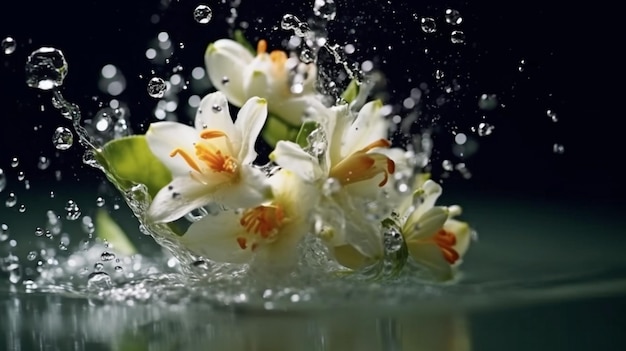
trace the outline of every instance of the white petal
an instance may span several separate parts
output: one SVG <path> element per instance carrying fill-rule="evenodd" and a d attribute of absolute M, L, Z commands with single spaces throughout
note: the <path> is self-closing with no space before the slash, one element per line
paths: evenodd
<path fill-rule="evenodd" d="M 335 247 L 332 249 L 333 255 L 339 264 L 345 267 L 352 269 L 358 269 L 363 267 L 368 261 L 366 257 L 353 247 L 350 245 L 343 245 L 341 246 Z"/>
<path fill-rule="evenodd" d="M 324 175 L 317 159 L 305 151 L 296 143 L 288 141 L 279 141 L 276 145 L 274 150 L 269 157 L 280 166 L 293 172 L 306 181 L 311 182 L 321 179 Z"/>
<path fill-rule="evenodd" d="M 148 210 L 148 219 L 155 222 L 171 222 L 181 217 L 192 210 L 204 205 L 211 200 L 211 187 L 193 180 L 188 176 L 176 177 L 166 186 L 160 190 L 154 198 Z"/>
<path fill-rule="evenodd" d="M 182 243 L 195 254 L 203 256 L 211 260 L 219 262 L 238 263 L 243 263 L 247 261 L 251 258 L 252 254 L 251 250 L 245 250 L 241 249 L 237 241 L 237 237 L 245 234 L 245 229 L 239 224 L 240 216 L 233 211 L 226 211 L 213 215 L 208 215 L 191 225 L 181 239 Z"/>
<path fill-rule="evenodd" d="M 167 121 L 152 123 L 146 133 L 146 140 L 151 151 L 172 173 L 173 177 L 185 175 L 192 169 L 182 157 L 170 157 L 170 153 L 176 148 L 180 148 L 184 150 L 190 155 L 195 155 L 193 144 L 199 137 L 198 132 L 192 127 L 180 123 Z"/>
<path fill-rule="evenodd" d="M 209 45 L 205 53 L 205 63 L 209 78 L 214 87 L 225 94 L 230 102 L 237 106 L 242 106 L 246 99 L 243 83 L 244 79 L 243 75 L 246 67 L 251 63 L 254 58 L 250 52 L 240 44 L 230 39 L 221 39 Z M 224 78 L 228 78 L 228 82 L 224 84 Z"/>
<path fill-rule="evenodd" d="M 216 92 L 207 95 L 203 98 L 196 114 L 195 123 L 196 128 L 199 132 L 204 129 L 222 131 L 232 140 L 230 141 L 234 143 L 238 141 L 239 136 L 236 132 L 232 118 L 230 114 L 226 97 L 222 92 Z"/>
<path fill-rule="evenodd" d="M 415 211 L 406 221 L 402 229 L 407 242 L 430 237 L 435 234 L 438 230 L 442 228 L 449 215 L 447 208 L 443 207 L 433 207 L 422 215 L 418 217 L 414 214 L 418 213 Z"/>
<path fill-rule="evenodd" d="M 427 211 L 431 209 L 434 205 L 442 193 L 442 187 L 437 183 L 429 179 L 430 180 L 426 180 L 421 189 L 422 193 L 421 195 L 422 201 L 420 205 L 417 208 L 413 215 L 414 218 L 418 218 Z"/>
<path fill-rule="evenodd" d="M 388 130 L 388 126 L 384 118 L 381 113 L 382 103 L 380 100 L 375 100 L 364 105 L 359 112 L 356 118 L 346 132 L 344 136 L 344 144 L 342 148 L 342 155 L 348 155 L 365 147 L 375 141 L 380 139 L 387 138 Z"/>
<path fill-rule="evenodd" d="M 424 243 L 417 244 L 413 243 L 407 243 L 408 250 L 413 259 L 420 265 L 427 269 L 433 276 L 437 280 L 443 281 L 451 279 L 453 276 L 453 270 L 446 260 L 439 247 L 433 243 L 424 244 Z"/>
<path fill-rule="evenodd" d="M 226 184 L 216 189 L 213 195 L 214 201 L 221 203 L 232 209 L 254 207 L 271 198 L 271 189 L 267 178 L 262 171 L 249 165 L 240 165 L 240 178 L 236 184 Z"/>
<path fill-rule="evenodd" d="M 237 116 L 235 127 L 241 137 L 240 143 L 239 147 L 235 146 L 235 150 L 239 149 L 239 153 L 238 158 L 242 164 L 248 164 L 253 162 L 257 155 L 257 154 L 254 148 L 257 138 L 263 127 L 267 118 L 267 100 L 257 97 L 252 97 L 242 106 Z"/>
<path fill-rule="evenodd" d="M 470 244 L 471 238 L 471 231 L 468 223 L 452 219 L 447 220 L 443 227 L 446 231 L 452 233 L 456 239 L 456 243 L 453 247 L 458 254 L 462 257 L 468 249 Z"/>
<path fill-rule="evenodd" d="M 292 126 L 298 126 L 303 123 L 303 119 L 307 116 L 316 116 L 316 111 L 325 107 L 321 101 L 316 96 L 308 93 L 307 95 L 295 96 L 285 99 L 271 99 L 269 107 L 271 112 Z"/>

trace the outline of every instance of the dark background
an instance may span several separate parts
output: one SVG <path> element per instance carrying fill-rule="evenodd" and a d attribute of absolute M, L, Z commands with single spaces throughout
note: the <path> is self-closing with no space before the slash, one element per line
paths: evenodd
<path fill-rule="evenodd" d="M 600 4 L 559 4 L 532 0 L 522 2 L 468 1 L 338 1 L 337 19 L 329 24 L 329 40 L 341 44 L 353 43 L 357 51 L 348 59 L 359 62 L 370 58 L 387 76 L 391 103 L 399 103 L 422 82 L 428 83 L 432 93 L 424 96 L 422 109 L 426 122 L 436 118 L 442 127 L 435 136 L 434 175 L 441 175 L 441 161 L 465 162 L 473 177 L 466 181 L 456 171 L 445 181 L 450 188 L 474 194 L 488 193 L 582 201 L 620 203 L 625 192 L 622 183 L 621 120 L 623 116 L 618 99 L 612 97 L 622 90 L 616 55 L 618 43 L 617 20 Z M 52 107 L 49 94 L 28 88 L 24 82 L 24 64 L 29 53 L 42 46 L 53 46 L 64 51 L 70 68 L 62 91 L 67 99 L 80 105 L 86 119 L 112 98 L 97 88 L 99 69 L 111 62 L 125 73 L 128 87 L 118 99 L 128 104 L 133 116 L 133 129 L 141 132 L 154 118 L 151 113 L 157 101 L 146 94 L 147 79 L 154 74 L 167 78 L 178 63 L 188 70 L 203 65 L 203 54 L 208 42 L 230 35 L 225 20 L 228 15 L 229 4 L 207 2 L 213 9 L 213 20 L 207 25 L 196 24 L 191 14 L 200 1 L 129 1 L 47 1 L 13 2 L 3 5 L 0 37 L 12 36 L 17 42 L 17 50 L 12 55 L 0 55 L 0 90 L 2 126 L 0 130 L 0 164 L 9 182 L 0 199 L 18 187 L 16 173 L 23 170 L 34 186 L 56 182 L 53 170 L 64 169 L 64 180 L 74 184 L 94 184 L 103 179 L 97 171 L 81 165 L 78 144 L 68 151 L 56 152 L 50 142 L 53 130 L 60 125 L 70 126 Z M 292 13 L 303 19 L 312 16 L 312 1 L 243 1 L 239 8 L 238 20 L 250 23 L 246 35 L 253 41 L 268 37 L 271 47 L 277 47 L 290 34 L 280 29 L 274 30 L 284 13 Z M 184 43 L 184 49 L 177 48 L 169 64 L 155 64 L 144 58 L 148 45 L 161 30 L 168 32 L 174 43 Z M 478 151 L 464 160 L 451 154 L 451 132 L 455 127 L 469 135 L 478 143 Z M 464 18 L 459 28 L 467 35 L 465 45 L 452 45 L 448 39 L 452 28 L 443 21 L 446 8 L 456 8 Z M 432 77 L 437 68 L 446 72 L 445 84 L 456 78 L 460 87 L 441 108 L 435 105 L 443 85 Z M 496 94 L 502 106 L 493 111 L 483 111 L 477 108 L 478 97 L 483 93 Z M 428 36 L 420 30 L 419 17 L 430 16 L 437 20 L 439 32 Z M 469 129 L 484 120 L 496 127 L 492 135 L 479 137 Z M 53 165 L 44 172 L 36 168 L 38 155 L 50 157 Z M 557 112 L 559 120 L 556 124 L 545 115 L 548 108 Z M 552 151 L 554 143 L 563 144 L 565 152 L 557 155 Z M 14 156 L 21 160 L 16 169 L 9 165 Z"/>

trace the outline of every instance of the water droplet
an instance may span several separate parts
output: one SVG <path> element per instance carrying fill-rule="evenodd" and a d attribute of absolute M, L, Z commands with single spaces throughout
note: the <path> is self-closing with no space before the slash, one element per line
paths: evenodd
<path fill-rule="evenodd" d="M 383 232 L 383 242 L 386 253 L 394 253 L 401 249 L 404 241 L 401 233 L 399 229 L 395 226 L 390 226 L 385 228 Z"/>
<path fill-rule="evenodd" d="M 281 24 L 281 28 L 285 30 L 287 30 L 296 29 L 301 22 L 297 17 L 291 14 L 286 14 L 282 17 Z"/>
<path fill-rule="evenodd" d="M 454 169 L 453 163 L 449 160 L 443 160 L 442 163 L 442 168 L 447 171 L 453 171 Z"/>
<path fill-rule="evenodd" d="M 307 150 L 310 154 L 314 156 L 319 157 L 324 154 L 327 148 L 327 141 L 325 133 L 322 129 L 318 128 L 313 131 L 307 136 L 307 140 L 308 144 Z"/>
<path fill-rule="evenodd" d="M 437 28 L 436 23 L 434 19 L 429 17 L 422 17 L 420 21 L 422 31 L 429 34 L 434 33 L 436 32 Z"/>
<path fill-rule="evenodd" d="M 156 77 L 152 77 L 154 78 L 151 78 L 148 84 L 147 89 L 149 95 L 154 98 L 162 98 L 165 94 L 167 87 L 166 83 L 165 82 L 162 78 Z"/>
<path fill-rule="evenodd" d="M 66 150 L 70 148 L 73 144 L 73 135 L 72 131 L 68 128 L 64 127 L 58 127 L 54 132 L 52 140 L 54 145 L 56 149 L 61 150 Z"/>
<path fill-rule="evenodd" d="M 209 23 L 212 18 L 212 10 L 209 6 L 201 4 L 197 6 L 194 10 L 193 15 L 195 21 L 201 24 L 205 24 Z"/>
<path fill-rule="evenodd" d="M 12 168 L 16 168 L 19 164 L 19 159 L 17 157 L 13 157 L 11 161 L 11 166 Z"/>
<path fill-rule="evenodd" d="M 467 140 L 467 136 L 463 133 L 460 133 L 456 134 L 454 139 L 456 144 L 461 145 L 465 144 L 465 143 Z"/>
<path fill-rule="evenodd" d="M 50 164 L 50 159 L 45 156 L 40 156 L 38 160 L 38 162 L 37 166 L 40 170 L 44 170 L 48 168 Z"/>
<path fill-rule="evenodd" d="M 43 236 L 44 232 L 44 231 L 41 227 L 37 227 L 35 230 L 35 235 L 38 236 Z"/>
<path fill-rule="evenodd" d="M 520 72 L 524 72 L 526 64 L 526 63 L 525 59 L 521 59 L 518 66 L 518 71 Z"/>
<path fill-rule="evenodd" d="M 15 40 L 11 37 L 7 37 L 2 40 L 1 44 L 2 50 L 4 54 L 9 55 L 13 53 L 16 49 L 16 44 Z"/>
<path fill-rule="evenodd" d="M 102 197 L 98 197 L 96 200 L 96 205 L 97 207 L 101 207 L 105 205 L 105 199 Z"/>
<path fill-rule="evenodd" d="M 27 260 L 31 261 L 35 260 L 37 256 L 37 252 L 35 251 L 30 251 L 27 255 Z"/>
<path fill-rule="evenodd" d="M 10 192 L 5 202 L 6 207 L 10 208 L 16 205 L 17 201 L 17 197 L 14 193 Z"/>
<path fill-rule="evenodd" d="M 221 83 L 224 85 L 228 84 L 230 80 L 229 79 L 227 76 L 224 76 L 223 78 L 222 76 Z"/>
<path fill-rule="evenodd" d="M 437 80 L 438 80 L 442 79 L 445 75 L 444 71 L 438 69 L 436 70 L 434 75 Z"/>
<path fill-rule="evenodd" d="M 461 44 L 465 42 L 465 36 L 464 32 L 459 30 L 454 30 L 456 31 L 452 31 L 451 36 L 450 38 L 452 43 L 457 44 Z"/>
<path fill-rule="evenodd" d="M 105 268 L 104 267 L 103 263 L 99 262 L 96 262 L 94 265 L 94 270 L 97 272 L 101 271 Z"/>
<path fill-rule="evenodd" d="M 445 14 L 445 19 L 446 23 L 454 25 L 458 25 L 462 23 L 463 19 L 460 14 L 460 12 L 454 9 L 446 9 Z"/>
<path fill-rule="evenodd" d="M 546 115 L 553 121 L 551 122 L 558 122 L 558 118 L 557 114 L 553 110 L 549 109 L 546 111 Z"/>
<path fill-rule="evenodd" d="M 494 110 L 498 105 L 498 99 L 496 95 L 497 94 L 482 94 L 479 99 L 478 104 L 478 105 L 481 110 Z"/>
<path fill-rule="evenodd" d="M 68 71 L 68 65 L 62 52 L 57 49 L 49 47 L 43 47 L 31 53 L 26 64 L 26 74 L 27 78 L 26 82 L 29 87 L 36 88 L 43 90 L 48 90 L 56 88 L 62 85 Z"/>
<path fill-rule="evenodd" d="M 341 185 L 339 181 L 335 178 L 328 178 L 324 183 L 323 185 L 322 192 L 325 196 L 330 196 L 337 193 L 341 190 Z"/>
<path fill-rule="evenodd" d="M 2 168 L 0 168 L 0 192 L 1 192 L 6 188 L 7 182 L 7 178 Z"/>
<path fill-rule="evenodd" d="M 315 16 L 316 16 L 328 21 L 334 20 L 336 16 L 336 12 L 337 8 L 334 0 L 315 0 L 313 9 Z"/>
<path fill-rule="evenodd" d="M 217 113 L 217 112 L 221 112 L 222 111 L 222 107 L 216 104 L 212 106 L 212 110 Z"/>
<path fill-rule="evenodd" d="M 66 213 L 66 218 L 69 220 L 75 220 L 79 218 L 80 218 L 81 214 L 80 208 L 78 207 L 77 203 L 72 200 L 68 200 L 65 207 Z"/>
<path fill-rule="evenodd" d="M 21 204 L 18 209 L 18 210 L 20 213 L 24 213 L 26 210 L 26 206 L 23 204 Z"/>
<path fill-rule="evenodd" d="M 477 129 L 478 136 L 487 136 L 492 134 L 495 127 L 492 125 L 484 122 L 480 122 Z"/>
<path fill-rule="evenodd" d="M 4 224 L 0 225 L 0 242 L 5 241 L 8 239 L 9 233 L 9 228 L 7 224 L 3 223 Z"/>
<path fill-rule="evenodd" d="M 123 267 L 119 266 L 115 266 L 114 269 L 115 271 L 119 273 L 122 272 L 123 272 Z"/>
<path fill-rule="evenodd" d="M 100 271 L 96 271 L 89 274 L 87 284 L 87 288 L 91 290 L 100 290 L 109 289 L 112 285 L 111 279 L 109 275 L 105 272 Z"/>
<path fill-rule="evenodd" d="M 106 251 L 101 254 L 101 260 L 106 262 L 107 261 L 115 260 L 116 256 L 115 254 L 111 252 Z"/>
<path fill-rule="evenodd" d="M 554 144 L 553 145 L 553 152 L 556 154 L 563 154 L 564 152 L 564 146 L 561 144 L 556 143 Z"/>
<path fill-rule="evenodd" d="M 302 50 L 299 57 L 300 57 L 300 60 L 304 63 L 311 63 L 315 60 L 315 56 L 312 50 L 306 48 Z"/>
<path fill-rule="evenodd" d="M 23 181 L 25 179 L 25 175 L 24 171 L 19 171 L 17 177 L 18 181 Z"/>

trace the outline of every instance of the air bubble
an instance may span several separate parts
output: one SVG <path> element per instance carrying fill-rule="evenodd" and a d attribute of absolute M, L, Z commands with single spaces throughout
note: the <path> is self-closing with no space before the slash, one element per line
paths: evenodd
<path fill-rule="evenodd" d="M 52 141 L 56 149 L 61 150 L 66 150 L 70 148 L 73 144 L 73 135 L 70 129 L 65 127 L 58 127 L 54 132 Z"/>
<path fill-rule="evenodd" d="M 196 7 L 193 12 L 193 16 L 196 22 L 197 22 L 201 24 L 205 24 L 209 23 L 212 18 L 212 10 L 209 6 L 201 4 Z"/>
<path fill-rule="evenodd" d="M 165 94 L 167 87 L 166 83 L 165 82 L 162 78 L 156 77 L 152 77 L 154 78 L 151 78 L 148 84 L 147 89 L 149 95 L 154 98 L 162 98 Z"/>
<path fill-rule="evenodd" d="M 430 33 L 435 33 L 437 29 L 436 23 L 434 19 L 429 17 L 422 17 L 420 21 L 422 31 L 425 33 L 432 34 Z"/>
<path fill-rule="evenodd" d="M 43 47 L 31 53 L 26 64 L 26 74 L 27 78 L 26 82 L 29 87 L 36 88 L 43 90 L 50 90 L 58 87 L 62 85 L 68 71 L 68 65 L 62 52 L 57 49 L 49 47 Z"/>
<path fill-rule="evenodd" d="M 1 44 L 2 50 L 5 55 L 9 55 L 16 51 L 16 44 L 15 40 L 11 37 L 7 37 L 2 40 Z"/>

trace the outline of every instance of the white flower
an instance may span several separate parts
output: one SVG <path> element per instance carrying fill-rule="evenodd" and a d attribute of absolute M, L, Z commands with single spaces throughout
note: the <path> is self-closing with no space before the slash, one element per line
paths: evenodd
<path fill-rule="evenodd" d="M 461 213 L 461 208 L 457 206 L 443 207 L 434 205 L 443 190 L 440 185 L 431 180 L 427 180 L 416 195 L 420 197 L 422 202 L 408 215 L 401 230 L 409 252 L 414 261 L 426 269 L 438 280 L 450 280 L 453 276 L 454 268 L 460 264 L 462 257 L 469 247 L 470 236 L 470 229 L 467 223 L 452 219 Z"/>
<path fill-rule="evenodd" d="M 382 189 L 395 169 L 395 162 L 380 150 L 388 151 L 391 144 L 387 139 L 387 125 L 381 113 L 382 104 L 377 100 L 364 105 L 353 120 L 346 105 L 332 108 L 325 115 L 319 117 L 320 126 L 307 152 L 297 144 L 289 141 L 279 141 L 270 157 L 280 166 L 291 170 L 306 180 L 320 185 L 330 180 L 337 182 L 340 188 L 325 199 L 321 211 L 332 212 L 330 216 L 344 216 L 346 221 L 322 230 L 322 236 L 332 248 L 337 248 L 334 255 L 341 263 L 353 268 L 352 264 L 346 263 L 356 261 L 352 254 L 359 253 L 369 258 L 379 259 L 383 254 L 380 223 L 372 220 L 364 210 L 368 203 L 379 200 Z"/>
<path fill-rule="evenodd" d="M 199 221 L 192 224 L 180 241 L 193 252 L 217 262 L 242 263 L 249 262 L 254 257 L 256 263 L 280 267 L 292 267 L 296 260 L 297 244 L 310 228 L 310 216 L 312 208 L 316 206 L 319 195 L 315 188 L 308 184 L 288 170 L 281 170 L 270 178 L 274 196 L 272 200 L 243 211 L 226 210 L 214 216 L 208 215 Z"/>
<path fill-rule="evenodd" d="M 156 194 L 148 211 L 148 216 L 152 221 L 167 222 L 175 220 L 192 210 L 214 200 L 232 208 L 255 206 L 267 199 L 270 193 L 265 174 L 251 165 L 257 155 L 254 145 L 266 119 L 267 113 L 267 104 L 265 100 L 257 97 L 249 99 L 240 110 L 234 124 L 230 115 L 227 101 L 221 91 L 208 95 L 203 99 L 196 115 L 195 128 L 187 125 L 175 122 L 161 122 L 153 123 L 146 134 L 146 138 L 151 151 L 172 172 L 173 180 Z"/>
<path fill-rule="evenodd" d="M 268 54 L 266 40 L 259 40 L 257 48 L 257 53 L 254 57 L 247 48 L 235 41 L 228 39 L 220 39 L 208 46 L 205 55 L 205 62 L 209 78 L 216 89 L 223 92 L 233 105 L 240 106 L 250 97 L 255 96 L 265 98 L 268 102 L 270 113 L 294 126 L 299 126 L 306 111 L 312 105 L 321 105 L 315 91 L 316 68 L 315 64 L 304 64 L 295 57 L 289 57 L 284 51 L 276 50 Z"/>

